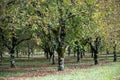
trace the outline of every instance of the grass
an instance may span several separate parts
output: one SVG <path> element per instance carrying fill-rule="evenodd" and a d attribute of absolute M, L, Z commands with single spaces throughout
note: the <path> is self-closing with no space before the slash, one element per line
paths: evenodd
<path fill-rule="evenodd" d="M 96 66 L 94 67 L 93 63 L 94 64 L 93 58 L 89 57 L 91 56 L 87 54 L 78 64 L 76 61 L 76 57 L 70 56 L 71 57 L 66 56 L 65 59 L 65 69 L 70 69 L 74 69 L 73 72 L 71 74 L 59 75 L 52 75 L 40 78 L 41 77 L 33 78 L 29 79 L 31 80 L 87 80 L 89 79 L 90 80 L 113 80 L 111 79 L 115 76 L 117 76 L 117 78 L 120 78 L 120 76 L 119 76 L 117 71 L 119 71 L 120 67 L 119 63 L 113 63 L 109 65 L 103 66 Z M 41 57 L 40 58 L 38 57 L 36 58 L 34 57 L 29 60 L 26 58 L 16 58 L 16 64 L 17 68 L 13 69 L 11 69 L 9 63 L 10 65 L 9 58 L 5 57 L 3 63 L 2 61 L 2 65 L 0 65 L 0 80 L 3 78 L 8 77 L 21 76 L 25 74 L 32 73 L 40 72 L 45 71 L 54 71 L 56 70 L 57 72 L 57 66 L 59 65 L 55 64 L 56 65 L 51 65 L 49 61 L 47 60 L 45 59 L 47 58 Z M 113 57 L 108 57 L 106 60 L 106 56 L 101 56 L 100 54 L 99 59 L 99 63 L 107 61 L 107 62 L 111 62 L 113 61 Z M 88 69 L 81 69 L 79 68 L 86 66 L 90 66 L 88 65 L 92 65 L 93 67 L 89 67 Z M 118 58 L 118 62 L 120 59 L 120 58 Z M 87 77 L 88 79 L 87 79 L 86 79 L 86 75 Z M 88 78 L 90 77 L 92 77 L 92 78 Z M 78 68 L 76 69 L 73 68 Z M 57 61 L 55 62 L 57 63 Z M 109 79 L 106 79 L 107 78 Z"/>
<path fill-rule="evenodd" d="M 0 79 L 1 80 L 1 78 L 3 78 L 11 76 L 20 76 L 26 74 L 23 72 L 0 72 Z M 27 72 L 26 71 L 26 73 L 27 73 Z"/>
<path fill-rule="evenodd" d="M 30 78 L 26 80 L 120 80 L 120 78 L 117 77 L 120 75 L 120 70 L 119 72 L 120 68 L 120 63 L 110 63 L 112 64 L 108 64 L 103 66 L 95 66 L 90 68 L 84 69 L 77 69 L 73 71 L 73 72 L 69 74 L 70 73 L 65 74 L 53 75 L 46 76 L 44 77 L 40 77 Z"/>

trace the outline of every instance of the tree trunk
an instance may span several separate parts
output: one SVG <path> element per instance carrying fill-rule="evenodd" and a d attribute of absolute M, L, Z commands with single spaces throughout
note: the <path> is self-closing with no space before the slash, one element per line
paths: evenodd
<path fill-rule="evenodd" d="M 53 66 L 55 63 L 55 57 L 53 52 L 52 61 Z"/>
<path fill-rule="evenodd" d="M 76 57 L 76 49 L 74 47 L 74 57 Z"/>
<path fill-rule="evenodd" d="M 15 60 L 14 57 L 15 59 L 14 54 L 14 49 L 11 49 L 10 52 L 10 58 L 11 68 L 15 68 Z"/>
<path fill-rule="evenodd" d="M 112 61 L 116 62 L 117 60 L 116 48 L 117 45 L 115 44 L 114 48 L 113 46 L 114 52 L 113 51 L 114 56 L 114 60 Z"/>
<path fill-rule="evenodd" d="M 2 60 L 3 56 L 2 55 L 2 51 L 0 54 L 0 65 L 2 65 Z"/>
<path fill-rule="evenodd" d="M 107 48 L 106 51 L 106 59 L 108 59 L 109 52 Z"/>
<path fill-rule="evenodd" d="M 18 54 L 18 52 L 19 54 L 18 49 L 16 49 L 16 57 L 18 58 L 19 57 Z"/>
<path fill-rule="evenodd" d="M 28 61 L 30 58 L 30 53 L 31 55 L 30 47 L 29 43 L 27 43 L 28 47 L 28 53 L 27 51 L 28 55 Z"/>
<path fill-rule="evenodd" d="M 106 49 L 106 53 L 108 56 L 109 52 L 109 51 L 110 50 Z"/>
<path fill-rule="evenodd" d="M 98 63 L 98 57 L 97 53 L 94 53 L 94 64 L 97 65 Z"/>
<path fill-rule="evenodd" d="M 52 62 L 53 53 L 51 52 L 49 52 L 50 54 L 49 62 Z"/>
<path fill-rule="evenodd" d="M 116 62 L 117 60 L 117 55 L 115 51 L 114 54 L 114 60 L 112 61 Z"/>
<path fill-rule="evenodd" d="M 28 61 L 30 59 L 30 55 L 31 53 L 29 47 L 28 49 Z"/>
<path fill-rule="evenodd" d="M 68 56 L 70 56 L 71 52 L 70 47 L 68 47 Z"/>
<path fill-rule="evenodd" d="M 0 53 L 0 62 L 2 62 L 2 57 L 3 59 L 2 53 Z"/>
<path fill-rule="evenodd" d="M 83 50 L 82 55 L 85 56 L 85 50 Z"/>
<path fill-rule="evenodd" d="M 59 48 L 58 52 L 57 50 L 58 54 L 58 71 L 63 71 L 64 69 L 64 53 L 62 49 L 63 48 Z"/>
<path fill-rule="evenodd" d="M 82 52 L 80 52 L 80 57 L 83 58 L 84 53 Z"/>
<path fill-rule="evenodd" d="M 112 61 L 116 62 L 117 60 L 117 56 L 116 52 L 112 53 L 114 54 L 114 60 Z"/>
<path fill-rule="evenodd" d="M 63 57 L 59 55 L 58 58 L 58 71 L 63 71 L 64 69 L 64 57 Z"/>
<path fill-rule="evenodd" d="M 49 52 L 46 52 L 46 58 L 49 59 L 50 57 L 49 56 Z"/>
<path fill-rule="evenodd" d="M 92 51 L 91 56 L 91 58 L 94 58 L 94 53 Z"/>
<path fill-rule="evenodd" d="M 80 60 L 80 53 L 77 53 L 77 62 L 81 61 Z"/>
<path fill-rule="evenodd" d="M 49 53 L 48 50 L 44 49 L 44 54 L 47 60 L 48 59 L 51 57 L 49 57 Z"/>

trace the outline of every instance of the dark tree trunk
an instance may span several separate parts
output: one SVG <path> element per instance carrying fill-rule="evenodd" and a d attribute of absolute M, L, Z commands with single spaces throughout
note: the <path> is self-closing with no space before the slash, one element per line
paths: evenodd
<path fill-rule="evenodd" d="M 29 47 L 28 48 L 28 61 L 30 59 L 30 55 L 31 53 Z"/>
<path fill-rule="evenodd" d="M 1 61 L 2 63 L 2 56 L 3 58 L 2 53 L 0 53 L 0 65 L 2 65 Z"/>
<path fill-rule="evenodd" d="M 80 60 L 80 53 L 77 53 L 77 62 L 81 61 Z"/>
<path fill-rule="evenodd" d="M 84 49 L 82 55 L 85 56 L 85 51 Z"/>
<path fill-rule="evenodd" d="M 10 52 L 10 61 L 11 65 L 10 63 L 11 68 L 15 68 L 15 61 L 14 57 L 15 59 L 14 54 L 14 49 L 11 49 Z"/>
<path fill-rule="evenodd" d="M 117 60 L 116 48 L 117 45 L 115 44 L 114 48 L 113 46 L 114 51 L 113 52 L 114 56 L 114 60 L 112 61 L 116 62 Z"/>
<path fill-rule="evenodd" d="M 73 50 L 74 54 L 74 57 L 76 57 L 76 48 L 74 46 L 74 52 Z"/>
<path fill-rule="evenodd" d="M 98 57 L 97 53 L 94 53 L 94 64 L 97 65 L 98 63 Z"/>
<path fill-rule="evenodd" d="M 55 63 L 55 56 L 53 52 L 52 61 L 53 66 Z"/>
<path fill-rule="evenodd" d="M 28 51 L 27 50 L 28 60 L 30 59 L 31 51 L 29 43 L 27 43 Z"/>
<path fill-rule="evenodd" d="M 49 52 L 44 53 L 46 54 L 46 58 L 49 59 L 50 57 L 49 56 Z"/>
<path fill-rule="evenodd" d="M 114 60 L 112 61 L 116 62 L 117 60 L 117 56 L 116 52 L 112 53 L 114 54 Z"/>
<path fill-rule="evenodd" d="M 93 47 L 94 57 L 94 64 L 97 65 L 98 63 L 98 53 L 100 52 L 98 52 L 100 49 L 101 42 L 101 38 L 99 37 L 97 37 L 94 44 L 95 44 L 95 47 Z"/>
<path fill-rule="evenodd" d="M 49 61 L 52 62 L 53 53 L 52 52 L 48 52 L 50 53 L 50 56 Z"/>
<path fill-rule="evenodd" d="M 70 56 L 70 53 L 68 51 L 68 56 Z"/>
<path fill-rule="evenodd" d="M 69 57 L 71 53 L 70 46 L 68 48 L 68 55 Z"/>
<path fill-rule="evenodd" d="M 49 51 L 50 55 L 49 61 L 53 64 L 55 64 L 54 56 L 54 52 L 55 51 L 51 50 Z"/>
<path fill-rule="evenodd" d="M 94 58 L 94 53 L 92 51 L 91 56 L 91 58 Z"/>
<path fill-rule="evenodd" d="M 16 57 L 18 58 L 19 57 L 18 53 L 19 53 L 17 48 L 16 50 Z"/>
<path fill-rule="evenodd" d="M 3 59 L 2 53 L 0 53 L 0 62 L 2 62 L 2 57 Z"/>
<path fill-rule="evenodd" d="M 109 52 L 109 51 L 110 50 L 106 49 L 106 53 L 108 56 Z"/>
<path fill-rule="evenodd" d="M 30 60 L 30 54 L 32 53 L 28 52 L 28 60 Z"/>
<path fill-rule="evenodd" d="M 48 49 L 44 49 L 44 54 L 47 60 L 48 59 L 50 58 L 49 55 L 49 50 Z"/>
<path fill-rule="evenodd" d="M 85 56 L 84 50 L 80 50 L 80 55 L 82 59 L 84 55 Z"/>
<path fill-rule="evenodd" d="M 80 52 L 80 57 L 83 58 L 84 53 L 82 52 Z"/>
<path fill-rule="evenodd" d="M 95 47 L 91 44 L 93 43 L 90 43 L 91 51 L 93 55 L 94 63 L 96 66 L 98 63 L 98 49 L 96 44 Z"/>

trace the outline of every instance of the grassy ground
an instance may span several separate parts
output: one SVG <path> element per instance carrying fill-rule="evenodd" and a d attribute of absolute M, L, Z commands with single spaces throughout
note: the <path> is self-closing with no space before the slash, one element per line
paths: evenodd
<path fill-rule="evenodd" d="M 29 60 L 26 58 L 17 58 L 16 61 L 16 66 L 18 66 L 14 69 L 11 69 L 9 63 L 9 58 L 4 58 L 4 60 L 0 66 L 0 80 L 10 77 L 14 77 L 14 79 L 7 79 L 10 80 L 17 80 L 16 77 L 22 78 L 19 80 L 24 80 L 23 77 L 29 78 L 30 80 L 88 80 L 112 80 L 113 77 L 117 76 L 118 79 L 120 74 L 119 72 L 120 68 L 120 62 L 119 64 L 120 58 L 119 56 L 118 61 L 119 62 L 113 63 L 113 57 L 109 57 L 113 55 L 109 55 L 107 59 L 106 56 L 107 55 L 99 55 L 99 61 L 100 65 L 96 66 L 94 66 L 93 59 L 89 57 L 91 56 L 87 54 L 78 64 L 76 61 L 76 57 L 70 56 L 71 57 L 66 56 L 65 59 L 65 70 L 69 70 L 66 72 L 67 71 L 60 73 L 60 77 L 59 75 L 53 75 L 60 72 L 57 72 L 57 60 L 55 65 L 51 65 L 49 61 L 46 58 L 42 57 L 39 58 L 39 57 L 36 58 L 34 57 Z M 46 77 L 38 78 L 41 76 L 45 76 Z M 109 62 L 111 63 L 109 64 L 105 64 Z M 72 71 L 72 73 L 71 74 L 67 74 L 70 73 L 70 72 Z M 37 78 L 33 78 L 33 77 L 37 77 Z M 61 75 L 64 74 L 65 72 L 65 75 Z M 30 77 L 32 78 L 30 79 L 29 77 Z M 120 80 L 119 78 L 118 80 Z M 51 76 L 48 76 L 49 75 Z M 98 77 L 99 76 L 101 77 Z"/>
<path fill-rule="evenodd" d="M 102 66 L 98 65 L 100 66 L 94 66 L 90 68 L 84 69 L 75 69 L 72 73 L 68 74 L 70 73 L 66 74 L 53 75 L 42 77 L 38 77 L 26 79 L 29 80 L 120 80 L 120 63 L 110 63 L 112 64 L 107 64 Z"/>

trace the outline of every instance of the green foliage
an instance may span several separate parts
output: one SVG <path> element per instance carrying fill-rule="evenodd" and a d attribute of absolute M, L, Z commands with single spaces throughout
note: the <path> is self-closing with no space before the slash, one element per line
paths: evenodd
<path fill-rule="evenodd" d="M 120 12 L 119 7 L 119 0 L 112 0 L 108 1 L 104 0 L 100 1 L 94 0 L 1 0 L 0 3 L 0 28 L 2 31 L 0 32 L 0 36 L 3 36 L 4 36 L 4 40 L 0 37 L 0 46 L 3 46 L 3 41 L 8 47 L 12 47 L 12 42 L 13 44 L 12 38 L 16 39 L 15 40 L 15 44 L 18 43 L 16 44 L 23 42 L 26 38 L 30 38 L 32 35 L 32 40 L 30 41 L 31 45 L 37 46 L 38 48 L 38 45 L 44 49 L 46 47 L 52 49 L 50 48 L 56 47 L 57 50 L 57 48 L 62 46 L 62 47 L 66 48 L 66 45 L 70 45 L 75 46 L 74 43 L 75 41 L 79 41 L 79 45 L 82 47 L 88 48 L 87 44 L 86 46 L 87 40 L 88 38 L 92 38 L 93 41 L 98 36 L 102 38 L 102 44 L 103 50 L 106 50 L 106 48 L 112 49 L 114 45 L 113 43 L 115 42 L 118 44 L 117 49 L 118 50 L 119 49 L 120 39 L 120 20 L 119 16 Z M 27 42 L 25 42 L 19 46 L 18 47 L 22 50 L 26 50 L 27 45 L 26 47 Z M 62 45 L 60 46 L 59 45 L 60 43 Z M 24 49 L 21 48 L 25 47 L 24 48 Z"/>

